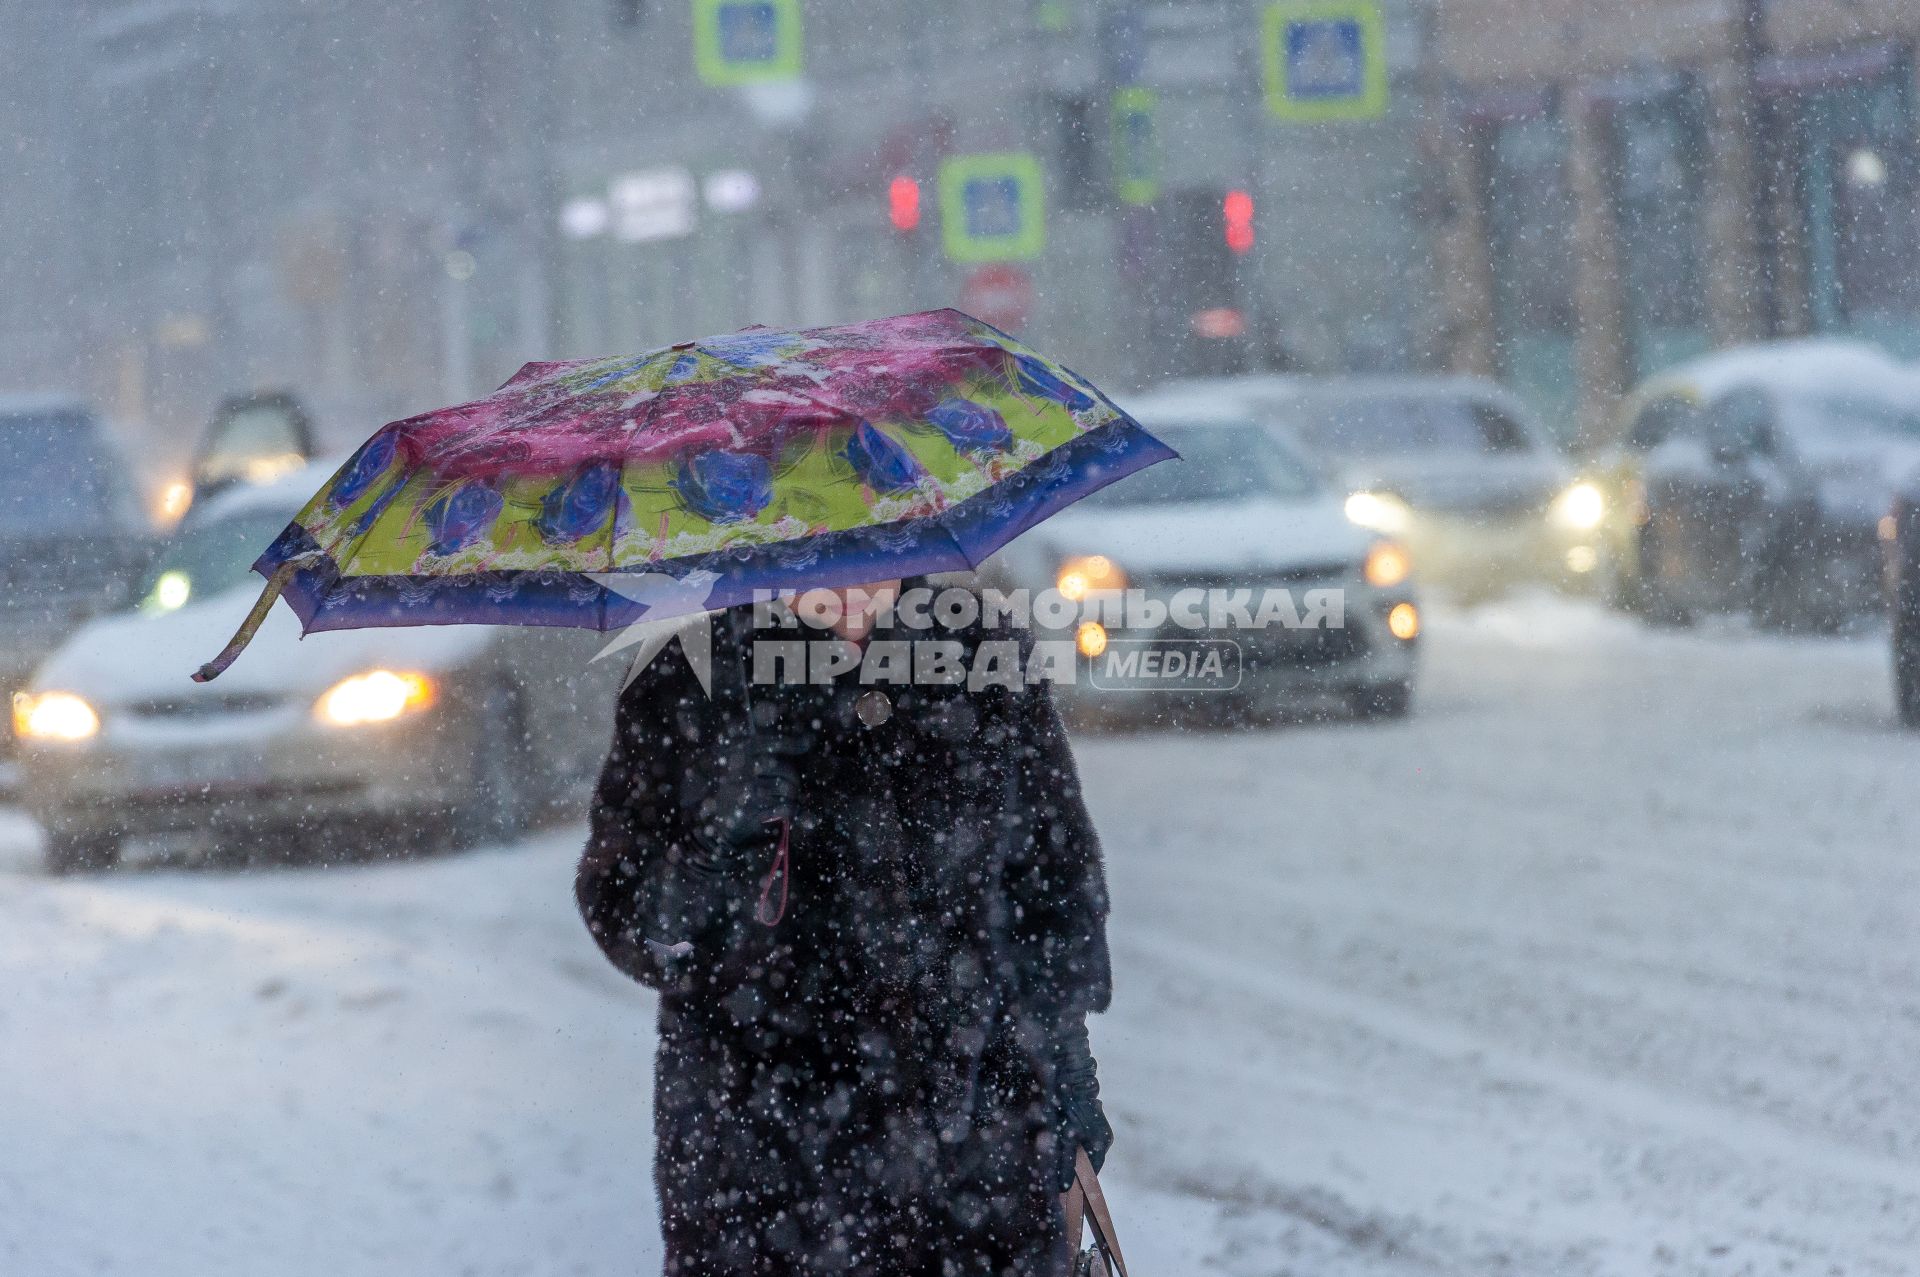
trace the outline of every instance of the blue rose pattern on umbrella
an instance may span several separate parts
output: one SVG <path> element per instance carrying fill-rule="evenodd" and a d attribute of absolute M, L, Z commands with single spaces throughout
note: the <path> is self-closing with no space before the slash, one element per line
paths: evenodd
<path fill-rule="evenodd" d="M 794 345 L 793 337 L 786 333 L 774 332 L 768 333 L 744 332 L 701 341 L 697 346 L 700 351 L 738 368 L 751 369 L 780 366 L 786 351 Z"/>
<path fill-rule="evenodd" d="M 1021 393 L 1045 399 L 1061 405 L 1070 411 L 1081 411 L 1092 407 L 1094 402 L 1089 395 L 1073 387 L 1046 367 L 1041 361 L 1024 354 L 1014 353 L 1012 357 L 1015 367 L 1015 384 Z"/>
<path fill-rule="evenodd" d="M 546 494 L 542 501 L 542 511 L 534 520 L 535 528 L 548 544 L 564 544 L 576 542 L 595 532 L 607 528 L 618 491 L 619 467 L 612 462 L 599 462 L 584 468 L 571 479 Z"/>
<path fill-rule="evenodd" d="M 992 408 L 965 398 L 953 397 L 942 401 L 927 412 L 925 417 L 944 434 L 957 450 L 972 452 L 1004 451 L 1012 444 L 1012 431 L 1000 413 Z"/>
<path fill-rule="evenodd" d="M 482 537 L 492 526 L 504 504 L 499 491 L 483 481 L 469 481 L 437 498 L 427 507 L 426 517 L 432 537 L 427 552 L 442 556 L 456 553 Z"/>
<path fill-rule="evenodd" d="M 716 450 L 697 454 L 685 460 L 676 471 L 672 484 L 682 503 L 695 514 L 716 523 L 730 523 L 755 518 L 771 502 L 773 478 L 771 465 L 765 457 L 750 453 L 736 453 Z"/>
<path fill-rule="evenodd" d="M 921 465 L 906 448 L 870 423 L 862 421 L 852 432 L 843 450 L 843 455 L 863 481 L 877 492 L 894 492 L 917 485 L 921 475 Z"/>
<path fill-rule="evenodd" d="M 396 435 L 389 431 L 383 431 L 372 438 L 353 458 L 346 471 L 327 492 L 327 504 L 332 510 L 339 511 L 351 505 L 369 490 L 372 485 L 390 466 L 398 447 Z"/>
<path fill-rule="evenodd" d="M 350 535 L 363 536 L 403 489 L 404 485 L 400 483 L 395 483 L 382 492 L 359 516 L 349 530 Z"/>

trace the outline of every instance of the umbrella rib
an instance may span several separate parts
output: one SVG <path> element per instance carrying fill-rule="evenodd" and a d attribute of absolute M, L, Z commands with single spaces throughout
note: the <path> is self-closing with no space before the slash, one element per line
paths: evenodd
<path fill-rule="evenodd" d="M 371 536 L 374 524 L 380 521 L 376 518 L 365 520 L 365 526 L 333 547 L 321 547 L 322 555 L 333 565 L 338 575 L 344 575 L 347 564 L 356 556 L 360 548 Z M 390 488 L 383 488 L 374 497 L 371 506 L 381 506 L 380 514 L 385 515 L 384 505 L 396 497 L 413 476 L 413 470 L 405 470 L 393 478 Z M 339 478 L 339 471 L 329 481 L 329 487 Z M 354 461 L 350 458 L 342 467 L 342 471 Z"/>

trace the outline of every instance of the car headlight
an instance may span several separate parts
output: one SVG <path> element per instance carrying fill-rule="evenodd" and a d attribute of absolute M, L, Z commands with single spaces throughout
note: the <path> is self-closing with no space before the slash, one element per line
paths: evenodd
<path fill-rule="evenodd" d="M 1575 531 L 1589 531 L 1598 527 L 1605 516 L 1606 504 L 1604 495 L 1598 486 L 1590 482 L 1576 482 L 1558 495 L 1552 506 L 1552 518 L 1562 526 Z"/>
<path fill-rule="evenodd" d="M 75 694 L 62 691 L 18 692 L 13 696 L 13 724 L 16 737 L 23 740 L 77 742 L 94 736 L 100 729 L 99 715 L 86 700 Z"/>
<path fill-rule="evenodd" d="M 194 493 L 192 485 L 185 478 L 177 478 L 165 483 L 154 500 L 153 511 L 156 521 L 164 526 L 170 527 L 178 523 L 192 504 Z"/>
<path fill-rule="evenodd" d="M 1070 558 L 1061 565 L 1056 578 L 1056 586 L 1061 596 L 1070 601 L 1079 602 L 1092 592 L 1124 590 L 1127 583 L 1125 575 L 1119 567 L 1103 554 Z"/>
<path fill-rule="evenodd" d="M 1400 498 L 1390 493 L 1359 491 L 1348 496 L 1344 504 L 1345 516 L 1356 525 L 1385 533 L 1403 533 L 1411 522 L 1412 509 Z"/>
<path fill-rule="evenodd" d="M 315 702 L 314 713 L 321 721 L 337 726 L 352 726 L 387 722 L 426 708 L 434 703 L 437 693 L 435 682 L 425 674 L 376 669 L 351 676 L 338 682 Z"/>
<path fill-rule="evenodd" d="M 146 610 L 157 612 L 167 612 L 177 610 L 182 607 L 190 600 L 192 593 L 192 582 L 188 574 L 179 570 L 167 570 L 158 576 L 150 593 L 145 601 Z"/>
<path fill-rule="evenodd" d="M 1410 557 L 1402 547 L 1391 541 L 1374 542 L 1365 560 L 1364 577 L 1369 585 L 1384 588 L 1399 585 L 1407 579 L 1411 570 Z"/>

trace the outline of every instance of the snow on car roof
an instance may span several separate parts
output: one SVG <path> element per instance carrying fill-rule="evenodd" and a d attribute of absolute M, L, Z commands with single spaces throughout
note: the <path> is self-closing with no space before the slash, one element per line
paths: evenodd
<path fill-rule="evenodd" d="M 78 394 L 56 392 L 17 392 L 0 394 L 0 417 L 48 415 L 58 413 L 82 413 L 93 416 L 91 405 Z"/>
<path fill-rule="evenodd" d="M 1703 356 L 1653 376 L 1641 390 L 1639 398 L 1680 390 L 1703 400 L 1713 400 L 1736 386 L 1755 386 L 1777 392 L 1850 393 L 1873 392 L 1900 399 L 1920 398 L 1920 375 L 1902 365 L 1875 346 L 1859 342 L 1830 339 L 1799 339 L 1737 347 Z"/>
<path fill-rule="evenodd" d="M 1152 423 L 1205 425 L 1210 424 L 1258 424 L 1244 395 L 1189 391 L 1183 388 L 1151 390 L 1117 400 L 1119 406 L 1144 424 Z"/>
<path fill-rule="evenodd" d="M 1375 397 L 1454 398 L 1492 403 L 1512 415 L 1531 421 L 1533 414 L 1526 404 L 1499 382 L 1486 377 L 1455 373 L 1351 374 L 1308 376 L 1293 374 L 1260 373 L 1218 377 L 1180 379 L 1163 384 L 1154 393 L 1217 397 L 1223 402 L 1246 402 L 1252 400 L 1310 399 L 1317 396 L 1362 398 Z"/>

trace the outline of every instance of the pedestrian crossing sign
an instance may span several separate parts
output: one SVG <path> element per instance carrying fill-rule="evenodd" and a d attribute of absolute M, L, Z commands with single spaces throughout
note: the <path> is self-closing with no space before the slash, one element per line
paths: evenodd
<path fill-rule="evenodd" d="M 693 0 L 695 69 L 705 84 L 722 87 L 795 79 L 801 74 L 802 52 L 800 0 Z"/>
<path fill-rule="evenodd" d="M 1024 260 L 1038 257 L 1045 248 L 1045 216 L 1042 171 L 1038 159 L 1028 152 L 959 155 L 945 160 L 940 169 L 939 184 L 943 247 L 950 260 L 967 263 Z"/>
<path fill-rule="evenodd" d="M 1377 119 L 1385 113 L 1389 101 L 1384 19 L 1377 0 L 1280 0 L 1266 10 L 1262 39 L 1268 112 L 1278 119 L 1301 122 Z"/>

